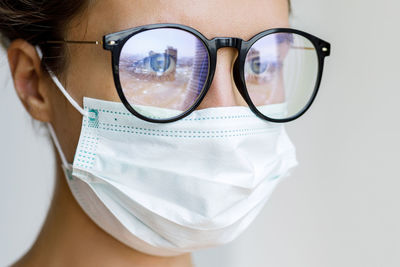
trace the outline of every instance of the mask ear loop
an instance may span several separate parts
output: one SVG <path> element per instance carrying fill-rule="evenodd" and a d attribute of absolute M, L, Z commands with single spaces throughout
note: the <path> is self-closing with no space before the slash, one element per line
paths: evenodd
<path fill-rule="evenodd" d="M 63 94 L 75 109 L 79 112 L 84 116 L 88 117 L 88 112 L 81 107 L 69 94 L 59 80 L 50 69 L 47 68 L 47 66 L 44 66 L 46 70 L 49 74 L 54 83 L 56 84 L 58 88 Z M 60 144 L 53 128 L 51 124 L 47 122 L 47 127 L 49 131 L 51 137 L 60 157 L 62 164 L 62 166 L 66 175 L 67 178 L 68 176 L 68 171 L 72 171 L 72 164 L 68 163 L 64 153 L 63 152 Z M 39 46 L 35 46 L 38 55 L 41 60 L 43 59 L 43 54 Z"/>
<path fill-rule="evenodd" d="M 82 114 L 82 115 L 87 117 L 88 116 L 88 112 L 81 107 L 71 96 L 66 90 L 59 80 L 50 69 L 47 68 L 47 66 L 44 66 L 46 70 L 49 74 L 54 83 L 56 84 L 58 88 L 63 94 L 74 108 Z M 35 48 L 40 59 L 42 60 L 43 56 L 41 49 L 37 46 L 35 46 Z"/>
<path fill-rule="evenodd" d="M 67 170 L 72 170 L 72 164 L 68 163 L 64 153 L 63 152 L 60 144 L 53 128 L 51 124 L 49 123 L 47 123 L 47 127 L 49 131 L 50 135 L 57 150 L 61 160 L 64 171 Z"/>

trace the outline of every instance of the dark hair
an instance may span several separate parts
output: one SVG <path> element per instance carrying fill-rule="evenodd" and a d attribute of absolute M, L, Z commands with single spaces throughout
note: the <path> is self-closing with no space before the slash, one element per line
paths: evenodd
<path fill-rule="evenodd" d="M 6 48 L 10 42 L 18 38 L 21 38 L 29 42 L 33 45 L 37 45 L 44 40 L 62 40 L 65 32 L 65 27 L 72 18 L 81 12 L 87 7 L 89 0 L 69 0 L 65 1 L 59 0 L 0 0 L 0 43 Z M 59 74 L 65 65 L 67 56 L 63 45 L 53 46 L 48 46 L 41 44 L 40 46 L 44 56 L 43 62 L 55 73 Z M 291 2 L 288 0 L 289 6 L 289 12 L 291 12 Z"/>
<path fill-rule="evenodd" d="M 0 0 L 0 37 L 1 45 L 6 49 L 10 42 L 16 39 L 21 38 L 27 41 L 33 45 L 37 45 L 44 40 L 53 40 L 64 39 L 65 28 L 73 17 L 81 12 L 87 5 L 88 0 L 69 0 L 65 1 L 59 0 Z M 64 67 L 66 57 L 61 55 L 65 51 L 63 46 L 47 46 L 42 44 L 40 46 L 44 56 L 44 63 L 56 73 L 59 73 Z"/>

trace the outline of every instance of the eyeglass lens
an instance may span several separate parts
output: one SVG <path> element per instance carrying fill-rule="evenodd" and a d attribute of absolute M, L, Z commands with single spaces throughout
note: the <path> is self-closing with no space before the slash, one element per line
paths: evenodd
<path fill-rule="evenodd" d="M 210 65 L 208 52 L 203 42 L 190 32 L 173 28 L 161 28 L 141 32 L 130 37 L 124 45 L 121 51 L 119 65 L 119 71 L 120 81 L 123 93 L 128 102 L 134 110 L 143 116 L 153 119 L 171 119 L 184 113 L 194 105 L 204 89 L 210 70 Z M 291 117 L 301 112 L 311 99 L 318 76 L 318 56 L 313 44 L 305 37 L 292 33 L 274 33 L 261 38 L 254 43 L 246 56 L 244 72 L 246 85 L 251 101 L 262 114 L 273 119 L 283 119 Z"/>
<path fill-rule="evenodd" d="M 167 119 L 178 116 L 191 108 L 195 103 L 202 91 L 207 80 L 209 72 L 209 58 L 207 50 L 202 41 L 192 34 L 183 30 L 164 28 L 145 31 L 132 36 L 124 45 L 121 52 L 119 67 L 121 86 L 125 97 L 133 108 L 142 115 L 149 118 L 162 119 Z"/>
<path fill-rule="evenodd" d="M 314 91 L 318 75 L 318 56 L 313 44 L 306 38 L 300 35 L 292 33 L 272 33 L 256 41 L 250 49 L 246 57 L 245 64 L 245 79 L 246 85 L 251 101 L 262 114 L 273 119 L 285 119 L 296 115 L 304 109 L 311 99 Z"/>

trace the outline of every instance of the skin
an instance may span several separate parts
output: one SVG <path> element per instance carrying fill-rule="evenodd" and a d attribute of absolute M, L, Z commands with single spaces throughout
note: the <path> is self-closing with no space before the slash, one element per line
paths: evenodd
<path fill-rule="evenodd" d="M 141 25 L 157 23 L 177 23 L 190 26 L 198 30 L 210 39 L 216 37 L 237 37 L 247 40 L 257 33 L 270 28 L 288 27 L 288 4 L 286 0 L 248 0 L 245 5 L 240 0 L 206 0 L 202 1 L 180 0 L 161 1 L 151 0 L 128 1 L 124 0 L 97 0 L 84 12 L 75 17 L 68 26 L 64 39 L 75 40 L 99 40 L 106 34 Z M 144 254 L 124 245 L 98 227 L 81 209 L 71 194 L 60 167 L 57 167 L 56 185 L 51 207 L 44 225 L 34 245 L 14 266 L 150 266 L 154 267 L 161 266 L 187 267 L 192 265 L 190 253 L 174 257 L 158 257 Z M 72 162 L 79 137 L 82 119 L 81 115 L 73 108 L 52 82 L 48 75 L 40 66 L 40 60 L 33 46 L 23 40 L 19 39 L 12 42 L 8 49 L 8 58 L 16 91 L 25 108 L 35 120 L 52 123 L 68 161 Z M 71 95 L 81 105 L 84 96 L 113 101 L 119 101 L 111 73 L 110 52 L 99 47 L 88 45 L 68 45 L 68 63 L 60 79 Z M 242 103 L 233 80 L 231 71 L 238 52 L 232 48 L 223 48 L 218 51 L 218 60 L 214 79 L 208 93 L 198 109 L 237 105 Z"/>

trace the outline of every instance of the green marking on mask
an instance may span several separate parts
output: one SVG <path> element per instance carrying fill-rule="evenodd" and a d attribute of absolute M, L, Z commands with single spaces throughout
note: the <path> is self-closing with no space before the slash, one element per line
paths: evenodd
<path fill-rule="evenodd" d="M 65 173 L 69 181 L 70 179 L 70 181 L 73 180 L 72 171 L 70 170 L 65 170 Z"/>
<path fill-rule="evenodd" d="M 276 175 L 272 177 L 271 176 L 270 180 L 274 180 L 280 177 L 280 175 Z"/>
<path fill-rule="evenodd" d="M 99 123 L 98 118 L 99 117 L 98 113 L 99 113 L 97 109 L 89 109 L 89 118 L 88 116 L 89 122 L 89 127 L 96 128 L 98 128 Z"/>

